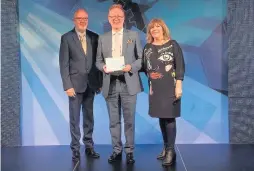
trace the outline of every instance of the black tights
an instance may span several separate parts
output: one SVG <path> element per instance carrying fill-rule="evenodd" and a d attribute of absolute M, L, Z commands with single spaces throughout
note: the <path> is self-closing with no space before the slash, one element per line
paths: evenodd
<path fill-rule="evenodd" d="M 175 118 L 159 118 L 159 122 L 163 138 L 165 148 L 168 149 L 174 148 L 175 141 L 176 137 L 176 122 Z"/>

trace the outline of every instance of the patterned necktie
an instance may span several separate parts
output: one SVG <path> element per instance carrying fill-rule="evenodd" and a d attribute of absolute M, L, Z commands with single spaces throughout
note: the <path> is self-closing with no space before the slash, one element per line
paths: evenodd
<path fill-rule="evenodd" d="M 86 55 L 87 50 L 86 37 L 84 36 L 79 36 L 82 46 L 84 52 Z"/>

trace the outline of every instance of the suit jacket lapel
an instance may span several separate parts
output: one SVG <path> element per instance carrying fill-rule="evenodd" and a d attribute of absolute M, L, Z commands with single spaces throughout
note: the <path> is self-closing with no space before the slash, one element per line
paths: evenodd
<path fill-rule="evenodd" d="M 85 55 L 85 54 L 82 47 L 81 43 L 75 30 L 74 28 L 73 32 L 73 36 L 72 34 L 73 39 L 77 46 L 77 47 L 81 52 L 81 53 Z"/>
<path fill-rule="evenodd" d="M 128 31 L 124 29 L 123 32 L 123 36 L 122 49 L 122 56 L 125 56 L 125 54 L 127 47 L 128 33 Z"/>
<path fill-rule="evenodd" d="M 108 51 L 108 57 L 112 57 L 112 31 L 110 31 L 108 35 L 108 37 L 105 43 L 106 45 L 107 43 Z"/>
<path fill-rule="evenodd" d="M 87 54 L 85 55 L 89 56 L 87 57 L 92 56 L 92 41 L 88 34 L 86 34 L 87 50 Z M 82 48 L 82 50 L 83 50 L 83 49 Z"/>

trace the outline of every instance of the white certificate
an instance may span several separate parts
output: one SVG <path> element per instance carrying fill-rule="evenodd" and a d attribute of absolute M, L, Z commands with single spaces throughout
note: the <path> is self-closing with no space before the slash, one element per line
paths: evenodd
<path fill-rule="evenodd" d="M 119 56 L 121 57 L 113 57 L 105 58 L 106 66 L 108 70 L 113 71 L 120 71 L 124 68 L 125 64 L 124 60 L 124 56 Z"/>

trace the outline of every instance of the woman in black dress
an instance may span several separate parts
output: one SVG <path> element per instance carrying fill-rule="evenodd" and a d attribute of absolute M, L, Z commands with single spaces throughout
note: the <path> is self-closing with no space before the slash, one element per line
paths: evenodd
<path fill-rule="evenodd" d="M 176 160 L 176 155 L 174 147 L 175 143 L 176 135 L 176 119 L 174 118 L 180 117 L 181 107 L 182 86 L 182 82 L 184 78 L 185 66 L 183 55 L 182 51 L 179 45 L 175 40 L 171 40 L 169 30 L 163 20 L 159 19 L 154 19 L 148 24 L 147 31 L 147 43 L 144 48 L 144 64 L 147 75 L 148 76 L 150 93 L 149 91 L 149 116 L 159 118 L 159 122 L 163 138 L 164 144 L 163 150 L 160 155 L 156 158 L 164 161 L 162 163 L 163 166 L 170 165 Z"/>

